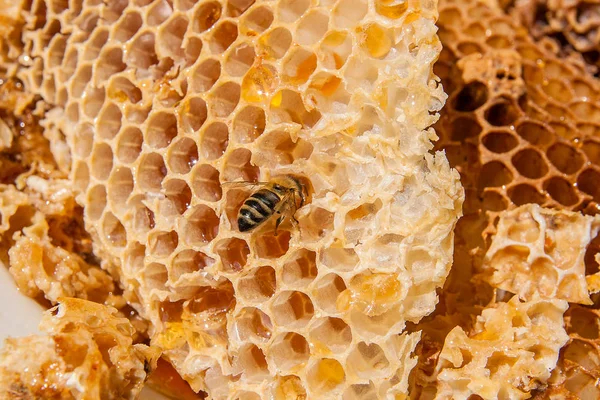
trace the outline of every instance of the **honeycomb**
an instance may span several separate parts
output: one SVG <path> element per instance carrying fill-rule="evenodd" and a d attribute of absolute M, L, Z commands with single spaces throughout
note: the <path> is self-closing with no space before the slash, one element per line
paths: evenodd
<path fill-rule="evenodd" d="M 46 311 L 39 328 L 49 334 L 6 340 L 5 347 L 0 352 L 0 392 L 5 394 L 7 400 L 32 399 L 135 399 L 139 393 L 149 372 L 156 366 L 157 350 L 141 344 L 132 345 L 133 327 L 127 319 L 117 316 L 118 310 L 89 301 L 71 298 L 62 298 L 58 306 Z"/>
<path fill-rule="evenodd" d="M 403 2 L 351 0 L 313 2 L 306 0 L 252 1 L 73 1 L 35 0 L 24 5 L 17 76 L 29 92 L 41 96 L 42 124 L 59 170 L 67 172 L 92 240 L 95 254 L 123 290 L 123 298 L 152 324 L 147 334 L 195 391 L 206 390 L 210 398 L 362 398 L 406 395 L 419 332 L 402 333 L 407 322 L 416 322 L 433 311 L 451 264 L 454 228 L 464 198 L 458 175 L 441 152 L 433 152 L 434 124 L 446 97 L 431 67 L 442 49 L 436 34 L 437 7 L 434 1 Z M 275 234 L 272 220 L 250 233 L 239 233 L 236 213 L 254 186 L 224 185 L 229 182 L 263 182 L 283 173 L 299 176 L 310 189 L 309 203 L 296 212 L 297 227 L 288 219 Z M 75 258 L 73 286 L 95 287 L 94 279 Z M 15 253 L 31 239 L 46 236 L 43 222 L 18 236 Z M 90 296 L 89 292 L 63 287 L 61 293 Z M 57 249 L 44 247 L 45 255 L 59 261 Z M 37 267 L 32 273 L 48 274 Z"/>
<path fill-rule="evenodd" d="M 599 276 L 592 275 L 587 277 L 584 259 L 587 248 L 600 229 L 600 215 L 593 217 L 577 213 L 544 209 L 537 205 L 529 204 L 510 211 L 501 213 L 496 233 L 484 259 L 483 269 L 488 275 L 488 281 L 493 287 L 517 294 L 520 298 L 529 299 L 540 297 L 550 299 L 562 299 L 572 303 L 593 304 L 588 292 L 588 281 L 592 284 Z"/>
<path fill-rule="evenodd" d="M 468 335 L 462 328 L 456 327 L 448 335 L 444 346 L 439 356 L 437 381 L 438 389 L 435 399 L 467 399 L 473 397 L 487 399 L 526 399 L 531 397 L 530 392 L 539 388 L 543 388 L 557 362 L 560 350 L 567 342 L 569 338 L 564 328 L 563 314 L 569 305 L 563 300 L 550 299 L 521 302 L 515 295 L 506 303 L 497 303 L 494 307 L 486 308 L 478 318 L 472 334 Z"/>

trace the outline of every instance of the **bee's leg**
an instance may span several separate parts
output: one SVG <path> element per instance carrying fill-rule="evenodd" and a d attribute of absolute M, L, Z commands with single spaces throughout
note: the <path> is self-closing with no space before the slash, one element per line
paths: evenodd
<path fill-rule="evenodd" d="M 276 237 L 279 225 L 283 222 L 285 216 L 281 215 L 277 218 L 275 225 L 274 233 Z"/>

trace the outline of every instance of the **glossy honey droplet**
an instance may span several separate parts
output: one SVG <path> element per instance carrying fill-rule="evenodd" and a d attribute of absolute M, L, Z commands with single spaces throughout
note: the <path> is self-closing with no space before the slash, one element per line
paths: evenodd
<path fill-rule="evenodd" d="M 380 315 L 388 310 L 400 300 L 401 292 L 401 283 L 394 274 L 380 273 L 360 274 L 352 279 L 348 288 L 338 296 L 336 303 L 337 308 L 340 312 L 344 312 L 353 307 L 359 311 L 367 315 L 372 316 Z"/>
<path fill-rule="evenodd" d="M 398 19 L 404 15 L 408 8 L 408 0 L 377 0 L 375 3 L 376 8 L 376 12 L 381 15 L 387 17 L 391 19 Z"/>
<path fill-rule="evenodd" d="M 373 58 L 383 58 L 390 52 L 393 42 L 390 32 L 376 23 L 370 24 L 365 27 L 359 28 L 359 33 L 362 33 L 361 37 L 362 39 L 361 44 L 369 53 Z"/>
<path fill-rule="evenodd" d="M 322 391 L 330 391 L 332 390 L 345 381 L 345 373 L 343 368 L 337 360 L 331 359 L 323 359 L 319 361 L 315 378 L 317 380 L 317 384 Z"/>
<path fill-rule="evenodd" d="M 242 92 L 242 96 L 246 101 L 255 103 L 267 101 L 278 84 L 278 79 L 275 71 L 271 67 L 261 64 L 260 64 L 251 68 L 244 77 L 241 88 Z"/>
<path fill-rule="evenodd" d="M 323 95 L 328 97 L 334 94 L 341 82 L 341 79 L 336 76 L 330 75 L 321 75 L 312 80 L 311 85 L 310 83 L 310 88 L 316 90 Z"/>
<path fill-rule="evenodd" d="M 275 392 L 275 400 L 306 400 L 307 396 L 306 391 L 302 385 L 300 379 L 296 376 L 285 376 L 281 377 L 279 383 Z"/>

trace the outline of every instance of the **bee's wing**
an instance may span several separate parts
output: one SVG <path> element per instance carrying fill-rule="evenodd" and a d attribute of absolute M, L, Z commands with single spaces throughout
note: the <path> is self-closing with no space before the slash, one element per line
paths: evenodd
<path fill-rule="evenodd" d="M 263 187 L 269 184 L 267 183 L 269 182 L 262 182 L 240 181 L 231 181 L 229 182 L 224 182 L 221 184 L 223 187 L 232 188 L 256 187 L 258 186 Z"/>

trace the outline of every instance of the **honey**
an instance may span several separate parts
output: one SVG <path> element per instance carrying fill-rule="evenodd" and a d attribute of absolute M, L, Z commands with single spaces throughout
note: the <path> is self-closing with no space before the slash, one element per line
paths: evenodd
<path fill-rule="evenodd" d="M 373 23 L 361 28 L 359 28 L 361 33 L 361 46 L 366 49 L 371 56 L 375 58 L 383 58 L 389 53 L 393 45 L 393 41 L 390 32 L 381 26 L 375 23 Z"/>
<path fill-rule="evenodd" d="M 375 3 L 376 12 L 383 16 L 387 17 L 391 19 L 398 19 L 404 15 L 408 8 L 408 0 L 377 0 Z"/>
<path fill-rule="evenodd" d="M 345 381 L 345 372 L 341 365 L 337 360 L 331 359 L 323 359 L 318 362 L 318 364 L 316 372 L 315 381 L 319 391 L 330 391 L 334 389 Z"/>
<path fill-rule="evenodd" d="M 262 64 L 252 67 L 244 77 L 241 88 L 242 96 L 246 101 L 255 103 L 268 102 L 268 99 L 278 85 L 278 79 L 276 74 L 272 67 Z"/>

